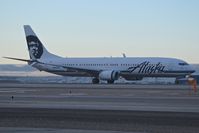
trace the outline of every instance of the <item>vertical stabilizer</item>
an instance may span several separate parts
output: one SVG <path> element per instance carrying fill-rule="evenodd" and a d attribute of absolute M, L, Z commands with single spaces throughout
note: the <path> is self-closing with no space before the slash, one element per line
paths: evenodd
<path fill-rule="evenodd" d="M 26 37 L 27 44 L 29 52 L 30 58 L 32 60 L 42 59 L 49 58 L 49 56 L 53 56 L 52 54 L 48 52 L 42 43 L 32 29 L 29 25 L 24 25 L 24 29 Z"/>

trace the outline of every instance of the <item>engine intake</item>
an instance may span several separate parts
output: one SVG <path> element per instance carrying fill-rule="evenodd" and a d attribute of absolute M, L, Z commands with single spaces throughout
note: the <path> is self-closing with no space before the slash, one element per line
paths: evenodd
<path fill-rule="evenodd" d="M 99 79 L 104 80 L 117 80 L 119 77 L 119 72 L 117 71 L 112 71 L 114 70 L 110 71 L 112 70 L 108 71 L 109 70 L 100 72 L 99 77 Z"/>

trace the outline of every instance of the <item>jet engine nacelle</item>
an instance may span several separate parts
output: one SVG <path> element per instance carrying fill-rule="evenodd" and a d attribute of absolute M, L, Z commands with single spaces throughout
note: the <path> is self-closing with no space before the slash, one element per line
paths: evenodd
<path fill-rule="evenodd" d="M 107 70 L 100 72 L 99 77 L 99 79 L 104 80 L 117 80 L 119 77 L 119 72 L 112 70 L 108 71 L 110 70 L 105 71 Z"/>

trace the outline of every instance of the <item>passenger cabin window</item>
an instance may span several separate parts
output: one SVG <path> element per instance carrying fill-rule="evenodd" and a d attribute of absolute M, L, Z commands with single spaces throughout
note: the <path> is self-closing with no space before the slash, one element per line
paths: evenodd
<path fill-rule="evenodd" d="M 182 66 L 189 65 L 187 63 L 183 62 L 184 63 L 180 63 L 178 64 Z"/>

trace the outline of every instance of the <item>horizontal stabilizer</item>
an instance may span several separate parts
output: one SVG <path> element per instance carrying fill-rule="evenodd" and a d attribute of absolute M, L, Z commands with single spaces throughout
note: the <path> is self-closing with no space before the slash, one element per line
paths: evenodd
<path fill-rule="evenodd" d="M 26 62 L 30 62 L 32 60 L 23 59 L 10 57 L 2 57 L 4 58 L 14 60 Z"/>

